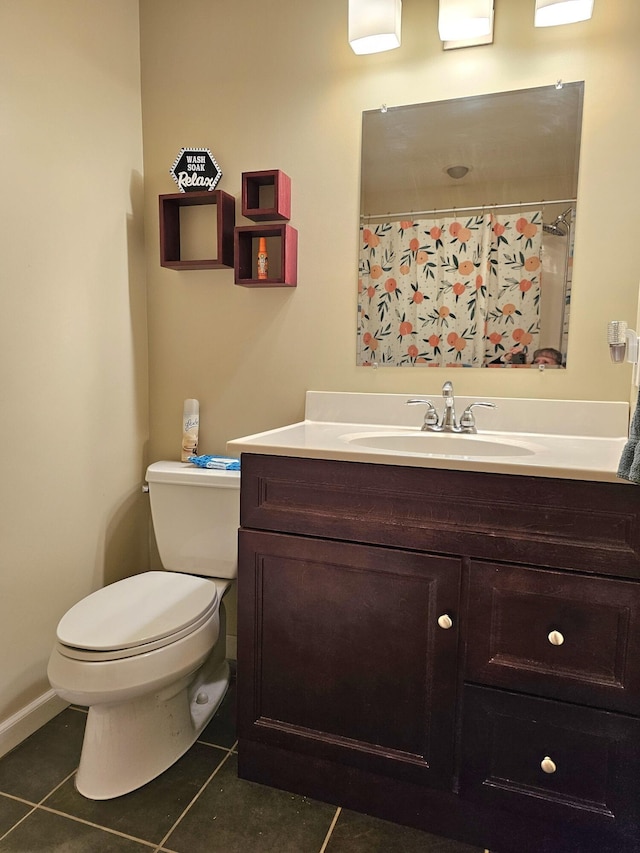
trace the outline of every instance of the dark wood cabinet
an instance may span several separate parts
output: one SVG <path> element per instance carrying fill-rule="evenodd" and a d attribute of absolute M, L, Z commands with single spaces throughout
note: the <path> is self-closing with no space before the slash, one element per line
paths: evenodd
<path fill-rule="evenodd" d="M 640 853 L 640 574 L 640 492 L 625 484 L 597 483 L 244 454 L 242 473 L 238 627 L 239 767 L 243 777 L 329 801 L 503 853 Z M 526 495 L 529 515 L 521 513 L 513 495 Z"/>

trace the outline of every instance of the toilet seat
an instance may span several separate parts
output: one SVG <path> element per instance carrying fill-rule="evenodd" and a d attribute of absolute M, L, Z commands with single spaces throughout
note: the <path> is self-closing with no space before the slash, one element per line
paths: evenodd
<path fill-rule="evenodd" d="M 173 643 L 197 630 L 217 613 L 219 606 L 218 584 L 214 580 L 186 574 L 158 571 L 151 571 L 122 580 L 94 592 L 71 608 L 60 621 L 57 629 L 58 649 L 65 657 L 87 661 L 110 661 L 142 654 Z"/>

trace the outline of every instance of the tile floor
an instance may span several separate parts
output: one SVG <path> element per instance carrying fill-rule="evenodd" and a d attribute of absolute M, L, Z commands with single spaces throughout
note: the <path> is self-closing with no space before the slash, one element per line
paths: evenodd
<path fill-rule="evenodd" d="M 238 779 L 236 771 L 235 732 L 235 685 L 233 681 L 221 708 L 192 749 L 159 778 L 137 791 L 112 801 L 96 802 L 85 799 L 75 791 L 74 776 L 80 751 L 86 715 L 83 709 L 68 708 L 0 760 L 0 853 L 148 853 L 483 853 L 477 848 L 365 816 L 310 799 Z"/>

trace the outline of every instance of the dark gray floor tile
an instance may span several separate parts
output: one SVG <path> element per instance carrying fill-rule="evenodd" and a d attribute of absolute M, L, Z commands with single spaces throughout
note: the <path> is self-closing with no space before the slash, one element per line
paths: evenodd
<path fill-rule="evenodd" d="M 0 791 L 24 798 L 37 803 L 77 767 L 79 760 L 87 715 L 74 710 L 66 709 L 59 714 L 0 760 Z"/>
<path fill-rule="evenodd" d="M 101 830 L 45 811 L 41 809 L 37 809 L 0 841 L 0 853 L 148 853 L 152 848 Z"/>
<path fill-rule="evenodd" d="M 160 842 L 227 753 L 215 748 L 197 743 L 182 758 L 160 776 L 138 790 L 124 796 L 105 801 L 93 801 L 82 796 L 76 791 L 73 778 L 69 780 L 44 801 L 46 806 L 122 833 L 155 843 Z"/>
<path fill-rule="evenodd" d="M 229 686 L 227 693 L 217 712 L 202 733 L 198 740 L 230 749 L 236 741 L 236 684 L 232 681 Z"/>
<path fill-rule="evenodd" d="M 337 821 L 326 849 L 326 853 L 389 853 L 397 851 L 403 853 L 483 853 L 482 849 L 410 828 L 345 810 L 343 810 Z"/>
<path fill-rule="evenodd" d="M 237 759 L 233 754 L 215 776 L 166 842 L 166 846 L 181 853 L 285 853 L 318 853 L 333 819 L 335 807 L 237 778 Z"/>
<path fill-rule="evenodd" d="M 33 808 L 30 806 L 0 794 L 0 837 L 6 832 L 28 813 Z"/>

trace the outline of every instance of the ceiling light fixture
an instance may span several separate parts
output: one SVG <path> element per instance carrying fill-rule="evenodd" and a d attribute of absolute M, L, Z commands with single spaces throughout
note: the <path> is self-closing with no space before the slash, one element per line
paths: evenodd
<path fill-rule="evenodd" d="M 359 55 L 386 51 L 399 47 L 401 43 L 401 22 L 402 0 L 349 0 L 349 42 L 354 52 Z"/>
<path fill-rule="evenodd" d="M 493 0 L 439 0 L 438 30 L 445 49 L 473 46 L 493 43 L 493 28 L 494 4 Z"/>
<path fill-rule="evenodd" d="M 593 10 L 594 0 L 536 0 L 534 23 L 536 27 L 544 27 L 568 24 L 587 20 L 591 18 Z"/>

